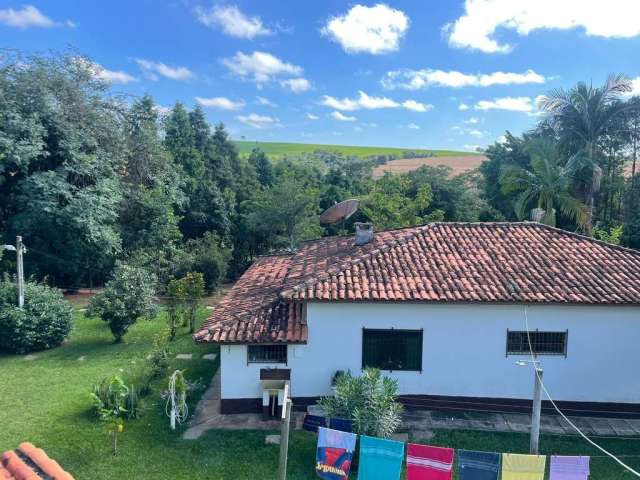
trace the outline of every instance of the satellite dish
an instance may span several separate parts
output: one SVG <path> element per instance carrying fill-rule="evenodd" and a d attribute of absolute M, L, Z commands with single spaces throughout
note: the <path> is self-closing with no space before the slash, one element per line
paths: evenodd
<path fill-rule="evenodd" d="M 359 204 L 359 200 L 355 199 L 351 199 L 335 204 L 323 212 L 320 217 L 320 224 L 335 224 L 348 219 L 351 215 L 357 211 Z"/>

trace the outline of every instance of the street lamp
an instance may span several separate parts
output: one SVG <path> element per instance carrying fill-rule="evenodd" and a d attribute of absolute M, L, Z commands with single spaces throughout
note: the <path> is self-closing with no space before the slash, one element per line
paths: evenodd
<path fill-rule="evenodd" d="M 540 430 L 541 406 L 542 380 L 543 374 L 543 370 L 538 360 L 531 360 L 527 361 L 523 360 L 516 361 L 516 366 L 526 366 L 531 363 L 534 367 L 534 387 L 531 425 L 530 444 L 530 454 L 538 454 L 538 449 Z"/>

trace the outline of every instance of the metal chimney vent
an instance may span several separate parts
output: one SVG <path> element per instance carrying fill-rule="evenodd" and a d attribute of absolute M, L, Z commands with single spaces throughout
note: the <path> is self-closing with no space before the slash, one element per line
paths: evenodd
<path fill-rule="evenodd" d="M 373 240 L 374 234 L 373 224 L 369 223 L 364 223 L 356 222 L 355 225 L 356 232 L 355 237 L 355 245 L 360 246 L 365 245 L 369 243 Z"/>

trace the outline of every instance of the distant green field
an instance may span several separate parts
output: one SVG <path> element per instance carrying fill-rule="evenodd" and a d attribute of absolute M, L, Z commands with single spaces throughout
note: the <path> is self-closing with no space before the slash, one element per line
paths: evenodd
<path fill-rule="evenodd" d="M 389 147 L 352 146 L 340 145 L 306 144 L 296 143 L 261 142 L 247 141 L 234 141 L 240 153 L 248 155 L 254 147 L 258 147 L 271 157 L 281 157 L 285 155 L 293 156 L 320 150 L 337 152 L 347 155 L 361 157 L 384 154 L 384 155 L 393 154 L 400 155 L 405 151 L 419 152 L 422 153 L 431 152 L 437 157 L 477 155 L 475 152 L 469 152 L 446 150 L 439 150 Z"/>

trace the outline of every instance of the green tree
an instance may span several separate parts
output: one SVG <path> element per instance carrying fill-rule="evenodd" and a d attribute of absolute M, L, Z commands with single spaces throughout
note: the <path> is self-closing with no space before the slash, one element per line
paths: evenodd
<path fill-rule="evenodd" d="M 254 148 L 249 156 L 249 163 L 256 169 L 258 180 L 263 187 L 267 187 L 270 186 L 273 180 L 273 173 L 271 164 L 265 153 L 260 148 Z"/>
<path fill-rule="evenodd" d="M 306 188 L 303 181 L 295 178 L 291 175 L 283 175 L 276 182 L 273 187 L 263 192 L 259 192 L 248 216 L 247 223 L 250 234 L 254 234 L 267 239 L 267 243 L 270 248 L 286 248 L 293 251 L 300 240 L 317 237 L 321 232 L 318 220 L 318 190 L 314 188 Z"/>
<path fill-rule="evenodd" d="M 73 55 L 23 58 L 19 56 L 3 55 L 0 65 L 0 196 L 0 229 L 10 238 L 22 233 L 33 254 L 27 265 L 28 273 L 45 276 L 62 285 L 76 285 L 82 282 L 90 282 L 92 277 L 103 278 L 111 267 L 121 245 L 118 223 L 118 206 L 123 194 L 118 174 L 124 169 L 121 114 L 125 107 L 108 97 L 107 85 L 96 77 L 89 61 Z"/>
<path fill-rule="evenodd" d="M 566 168 L 578 179 L 580 189 L 583 193 L 587 211 L 585 229 L 590 233 L 593 226 L 595 193 L 599 190 L 602 174 L 603 153 L 600 143 L 612 123 L 630 106 L 626 103 L 618 101 L 621 95 L 631 90 L 630 81 L 621 75 L 611 75 L 603 86 L 597 87 L 580 82 L 568 91 L 561 89 L 554 90 L 540 100 L 540 106 L 547 114 L 547 122 L 556 130 L 562 147 L 570 156 Z"/>
<path fill-rule="evenodd" d="M 103 290 L 91 299 L 87 313 L 90 316 L 99 316 L 103 321 L 107 322 L 116 342 L 119 343 L 128 330 L 138 319 L 143 318 L 151 319 L 157 314 L 157 308 L 154 302 L 154 292 L 155 280 L 152 274 L 141 268 L 119 263 L 114 270 L 112 279 L 107 282 Z"/>
<path fill-rule="evenodd" d="M 539 139 L 530 143 L 527 148 L 531 156 L 531 170 L 515 167 L 507 168 L 500 179 L 500 183 L 505 193 L 519 192 L 514 209 L 520 219 L 526 219 L 529 215 L 529 210 L 534 206 L 543 210 L 542 223 L 554 226 L 556 225 L 556 209 L 582 226 L 587 221 L 587 217 L 584 205 L 570 194 L 570 188 L 572 177 L 567 170 L 559 165 L 558 153 L 555 144 L 549 140 Z"/>

